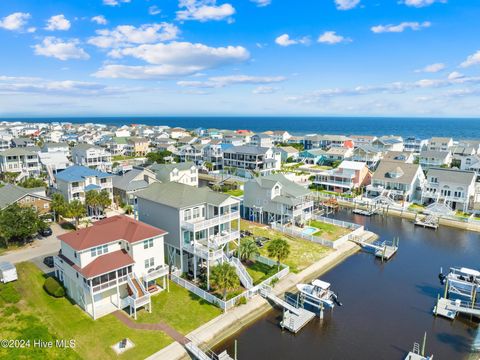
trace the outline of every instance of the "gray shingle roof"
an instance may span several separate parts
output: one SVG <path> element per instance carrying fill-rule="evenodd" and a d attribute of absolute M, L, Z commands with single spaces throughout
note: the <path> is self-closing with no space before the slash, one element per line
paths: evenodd
<path fill-rule="evenodd" d="M 171 207 L 179 209 L 206 203 L 214 205 L 220 205 L 232 197 L 229 195 L 213 191 L 208 188 L 198 188 L 187 185 L 174 182 L 170 182 L 168 183 L 157 183 L 151 184 L 148 188 L 137 193 L 137 197 L 162 204 Z"/>
<path fill-rule="evenodd" d="M 452 169 L 436 168 L 432 168 L 428 170 L 428 177 L 434 176 L 434 177 L 438 178 L 438 182 L 442 182 L 459 183 L 468 185 L 472 183 L 476 176 L 475 172 L 471 171 Z"/>
<path fill-rule="evenodd" d="M 372 180 L 378 180 L 390 182 L 394 182 L 404 184 L 411 184 L 415 177 L 420 166 L 417 164 L 412 164 L 397 162 L 393 162 L 389 161 L 381 160 L 377 168 L 377 169 L 373 175 Z M 396 174 L 401 175 L 398 177 L 392 177 L 392 174 Z"/>
<path fill-rule="evenodd" d="M 30 195 L 46 199 L 48 199 L 44 196 L 37 195 L 40 188 L 37 188 L 29 189 L 10 184 L 6 184 L 6 185 L 0 188 L 0 209 L 3 209 L 14 203 L 22 198 L 27 195 Z M 46 189 L 42 188 L 43 192 Z"/>
<path fill-rule="evenodd" d="M 265 154 L 270 148 L 266 147 L 250 146 L 235 146 L 223 151 L 226 153 L 237 153 L 244 154 L 261 155 Z"/>

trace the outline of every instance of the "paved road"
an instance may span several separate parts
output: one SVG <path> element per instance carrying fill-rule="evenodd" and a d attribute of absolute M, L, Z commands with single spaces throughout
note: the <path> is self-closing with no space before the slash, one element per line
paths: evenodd
<path fill-rule="evenodd" d="M 0 261 L 7 261 L 13 263 L 17 263 L 31 260 L 36 258 L 40 258 L 49 255 L 51 255 L 58 252 L 60 248 L 60 242 L 57 237 L 58 236 L 68 231 L 63 229 L 57 224 L 52 224 L 51 226 L 53 233 L 51 236 L 44 238 L 39 236 L 33 243 L 29 244 L 22 248 L 17 250 L 10 251 L 0 256 Z"/>

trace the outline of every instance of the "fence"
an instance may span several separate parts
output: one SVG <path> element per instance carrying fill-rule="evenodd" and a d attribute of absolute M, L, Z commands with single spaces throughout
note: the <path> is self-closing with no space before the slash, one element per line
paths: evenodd
<path fill-rule="evenodd" d="M 222 310 L 226 311 L 236 306 L 239 300 L 244 297 L 244 298 L 249 299 L 258 294 L 260 288 L 265 285 L 269 285 L 275 278 L 281 279 L 289 274 L 289 267 L 285 265 L 281 264 L 283 268 L 278 272 L 261 283 L 226 301 L 220 299 L 179 276 L 172 273 L 171 278 L 172 281 L 190 291 L 201 298 L 215 305 L 219 306 Z M 270 259 L 258 255 L 255 260 L 266 264 L 270 266 L 277 266 L 276 262 Z"/>
<path fill-rule="evenodd" d="M 361 225 L 344 221 L 323 217 L 324 216 L 313 215 L 314 220 L 338 226 L 352 230 L 352 232 L 343 236 L 338 239 L 334 241 L 327 240 L 315 235 L 309 234 L 305 234 L 302 230 L 298 230 L 295 228 L 280 225 L 276 223 L 272 223 L 272 229 L 294 236 L 313 242 L 320 244 L 324 246 L 336 249 L 346 242 L 351 235 L 358 235 L 364 231 L 364 227 Z"/>

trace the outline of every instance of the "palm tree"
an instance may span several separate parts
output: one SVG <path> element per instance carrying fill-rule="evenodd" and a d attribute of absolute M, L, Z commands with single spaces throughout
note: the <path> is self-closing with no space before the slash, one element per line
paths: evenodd
<path fill-rule="evenodd" d="M 280 262 L 288 257 L 290 253 L 290 246 L 286 240 L 279 238 L 273 240 L 268 244 L 267 249 L 269 257 L 276 258 L 277 260 L 277 269 L 279 272 L 280 268 Z"/>
<path fill-rule="evenodd" d="M 103 213 L 105 209 L 106 208 L 111 205 L 112 202 L 109 194 L 107 190 L 103 189 L 98 195 L 98 205 L 102 210 Z"/>
<path fill-rule="evenodd" d="M 53 212 L 54 210 L 55 219 L 58 223 L 59 217 L 60 215 L 64 215 L 68 205 L 63 195 L 59 193 L 55 193 L 52 195 L 51 208 Z"/>
<path fill-rule="evenodd" d="M 221 291 L 223 296 L 223 300 L 225 301 L 227 296 L 227 291 L 233 290 L 239 286 L 239 279 L 234 267 L 226 262 L 219 265 L 215 266 L 211 268 L 211 272 L 210 281 L 213 286 Z"/>
<path fill-rule="evenodd" d="M 66 211 L 66 216 L 70 218 L 74 218 L 75 220 L 75 228 L 78 229 L 79 222 L 80 218 L 84 217 L 86 214 L 86 209 L 84 204 L 78 200 L 74 200 L 68 204 Z"/>
<path fill-rule="evenodd" d="M 85 197 L 85 202 L 86 206 L 92 209 L 94 214 L 97 215 L 97 209 L 99 205 L 99 195 L 97 191 L 95 190 L 90 190 L 86 192 Z"/>
<path fill-rule="evenodd" d="M 247 261 L 252 259 L 252 258 L 260 255 L 259 249 L 254 240 L 252 239 L 246 239 L 242 241 L 241 242 L 238 248 L 238 257 L 243 261 Z"/>

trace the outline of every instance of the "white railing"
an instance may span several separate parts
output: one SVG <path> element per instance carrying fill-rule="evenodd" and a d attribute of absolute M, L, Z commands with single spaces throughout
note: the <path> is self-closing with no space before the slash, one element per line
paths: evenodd
<path fill-rule="evenodd" d="M 240 218 L 240 210 L 235 210 L 223 215 L 217 216 L 210 219 L 206 219 L 195 221 L 197 222 L 191 221 L 183 221 L 181 226 L 187 230 L 195 232 L 231 221 Z"/>
<path fill-rule="evenodd" d="M 212 250 L 207 247 L 203 245 L 199 244 L 191 245 L 184 245 L 183 248 L 184 249 L 189 252 L 195 254 L 195 255 L 207 260 L 212 261 L 220 259 L 223 255 L 223 249 L 213 250 Z"/>
<path fill-rule="evenodd" d="M 94 293 L 104 290 L 105 290 L 118 285 L 127 281 L 127 275 L 111 280 L 105 283 L 100 284 L 92 287 L 93 294 Z"/>
<path fill-rule="evenodd" d="M 132 277 L 129 276 L 127 279 L 128 283 L 128 287 L 129 286 L 131 290 L 134 295 L 133 299 L 134 298 L 138 298 L 139 294 L 137 289 L 133 282 Z"/>
<path fill-rule="evenodd" d="M 363 226 L 358 224 L 340 220 L 335 219 L 321 216 L 317 215 L 313 215 L 313 219 L 321 222 L 338 226 L 349 229 L 357 229 Z"/>
<path fill-rule="evenodd" d="M 247 289 L 249 289 L 253 287 L 253 280 L 252 278 L 239 259 L 235 257 L 231 257 L 228 262 L 234 266 L 236 270 L 238 276 L 239 276 L 242 283 Z"/>
<path fill-rule="evenodd" d="M 303 233 L 302 231 L 294 229 L 294 228 L 281 225 L 277 223 L 272 223 L 271 226 L 273 230 L 279 231 L 285 234 L 301 238 L 309 241 L 314 242 L 327 247 L 334 248 L 334 242 L 332 241 L 321 238 L 321 237 Z"/>
<path fill-rule="evenodd" d="M 138 298 L 135 298 L 131 296 L 128 297 L 132 308 L 137 308 L 145 305 L 150 303 L 150 294 L 147 294 Z"/>
<path fill-rule="evenodd" d="M 157 269 L 153 271 L 146 273 L 143 276 L 143 281 L 148 282 L 152 280 L 154 280 L 160 277 L 167 275 L 169 271 L 169 269 L 167 265 L 163 265 L 160 269 Z"/>
<path fill-rule="evenodd" d="M 214 246 L 218 248 L 233 240 L 241 238 L 240 237 L 240 232 L 238 231 L 232 231 L 222 235 L 218 235 L 212 236 L 209 240 L 210 243 Z"/>
<path fill-rule="evenodd" d="M 215 296 L 200 288 L 186 280 L 176 275 L 172 274 L 171 276 L 171 280 L 186 289 L 203 299 L 213 304 L 219 305 L 223 310 L 225 308 L 221 306 L 223 302 L 223 301 Z"/>

